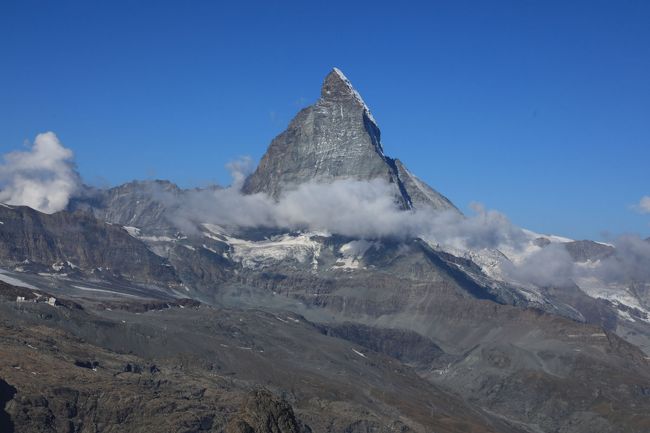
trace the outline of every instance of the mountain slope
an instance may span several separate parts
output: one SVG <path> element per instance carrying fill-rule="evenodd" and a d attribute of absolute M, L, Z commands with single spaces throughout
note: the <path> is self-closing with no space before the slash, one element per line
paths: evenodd
<path fill-rule="evenodd" d="M 182 196 L 184 191 L 172 182 L 156 180 L 157 181 L 133 181 L 116 187 L 105 189 L 86 188 L 84 194 L 71 200 L 68 206 L 68 210 L 91 212 L 96 217 L 101 220 L 128 227 L 146 227 L 149 233 L 173 233 L 177 230 L 169 216 L 169 212 L 173 207 L 173 198 L 178 198 Z"/>
<path fill-rule="evenodd" d="M 325 77 L 321 92 L 321 97 L 315 104 L 300 111 L 286 130 L 273 140 L 256 170 L 244 183 L 243 191 L 248 194 L 263 192 L 275 198 L 279 197 L 282 191 L 308 181 L 327 182 L 339 179 L 369 180 L 379 178 L 384 179 L 394 185 L 396 198 L 404 209 L 428 206 L 438 210 L 459 211 L 449 200 L 410 174 L 401 163 L 385 156 L 380 138 L 380 131 L 368 108 L 342 72 L 336 68 Z"/>
<path fill-rule="evenodd" d="M 466 404 L 458 397 L 420 379 L 413 370 L 394 359 L 341 339 L 329 337 L 303 318 L 290 313 L 278 314 L 252 310 L 236 311 L 200 305 L 165 309 L 143 309 L 142 302 L 131 300 L 123 302 L 131 308 L 98 308 L 92 301 L 80 299 L 78 304 L 52 306 L 43 302 L 17 302 L 13 300 L 20 289 L 0 283 L 0 385 L 5 383 L 14 390 L 2 399 L 16 431 L 68 432 L 73 431 L 120 432 L 210 432 L 235 431 L 239 420 L 254 425 L 260 433 L 297 433 L 296 426 L 302 431 L 363 433 L 367 432 L 524 433 L 521 429 Z M 274 429 L 272 417 L 282 415 L 292 418 L 290 430 Z M 250 391 L 266 387 L 265 398 L 250 400 Z"/>
<path fill-rule="evenodd" d="M 27 207 L 2 205 L 0 211 L 0 265 L 25 271 L 60 274 L 77 274 L 102 278 L 119 278 L 138 283 L 157 284 L 166 288 L 177 288 L 181 285 L 174 271 L 164 259 L 152 253 L 145 244 L 129 235 L 122 227 L 109 224 L 95 219 L 92 215 L 80 212 L 70 213 L 65 211 L 52 214 L 45 214 Z"/>

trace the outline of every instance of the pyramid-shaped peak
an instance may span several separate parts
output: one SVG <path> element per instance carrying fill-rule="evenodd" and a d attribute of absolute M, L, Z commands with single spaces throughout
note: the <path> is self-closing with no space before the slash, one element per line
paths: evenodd
<path fill-rule="evenodd" d="M 351 83 L 339 68 L 333 68 L 324 80 L 321 90 L 321 96 L 324 98 L 353 97 L 356 92 Z"/>
<path fill-rule="evenodd" d="M 365 110 L 368 118 L 375 122 L 368 107 L 363 100 L 359 93 L 355 90 L 350 81 L 340 69 L 334 67 L 327 76 L 326 76 L 321 89 L 321 99 L 335 102 L 352 100 L 357 102 L 361 108 Z"/>
<path fill-rule="evenodd" d="M 340 69 L 334 68 L 326 77 L 322 86 L 321 97 L 315 104 L 300 111 L 290 123 L 288 128 L 273 140 L 257 168 L 245 181 L 241 191 L 247 194 L 264 193 L 278 200 L 283 193 L 307 182 L 327 183 L 345 179 L 363 181 L 384 180 L 391 186 L 395 202 L 405 210 L 427 206 L 443 210 L 457 210 L 448 200 L 409 172 L 402 163 L 385 155 L 380 139 L 380 132 L 363 100 Z"/>

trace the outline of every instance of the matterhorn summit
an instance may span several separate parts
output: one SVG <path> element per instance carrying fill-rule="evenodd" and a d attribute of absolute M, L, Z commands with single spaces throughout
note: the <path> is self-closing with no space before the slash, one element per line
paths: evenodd
<path fill-rule="evenodd" d="M 341 179 L 365 180 L 384 179 L 394 186 L 396 199 L 403 209 L 431 207 L 437 210 L 458 210 L 449 200 L 409 172 L 400 161 L 384 155 L 379 128 L 368 107 L 347 78 L 338 68 L 333 68 L 322 83 L 320 99 L 314 104 L 300 111 L 285 130 L 272 141 L 255 172 L 246 181 L 242 189 L 247 194 L 263 192 L 277 199 L 283 191 L 307 182 L 330 182 Z"/>

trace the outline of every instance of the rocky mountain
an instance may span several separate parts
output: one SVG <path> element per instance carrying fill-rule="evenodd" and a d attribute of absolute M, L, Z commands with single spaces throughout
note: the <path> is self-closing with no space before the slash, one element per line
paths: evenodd
<path fill-rule="evenodd" d="M 384 153 L 380 137 L 380 130 L 364 101 L 341 71 L 335 68 L 325 78 L 321 91 L 321 97 L 315 104 L 300 111 L 286 130 L 273 140 L 255 172 L 247 178 L 242 190 L 248 194 L 262 192 L 276 198 L 286 189 L 308 181 L 325 182 L 340 179 L 370 180 L 377 178 L 384 179 L 394 185 L 396 198 L 405 209 L 428 206 L 441 210 L 459 211 L 449 200 L 409 172 L 400 161 L 387 157 Z"/>
<path fill-rule="evenodd" d="M 563 245 L 575 261 L 583 263 L 585 262 L 605 259 L 613 254 L 615 250 L 612 246 L 588 240 L 583 240 L 579 241 L 575 241 L 564 243 Z"/>
<path fill-rule="evenodd" d="M 106 221 L 128 227 L 146 227 L 148 232 L 173 233 L 177 231 L 173 223 L 168 217 L 169 210 L 173 205 L 173 201 L 167 198 L 179 197 L 185 194 L 183 190 L 170 181 L 135 181 L 105 190 L 87 187 L 81 196 L 73 198 L 69 206 L 69 210 L 91 212 L 101 221 Z"/>
<path fill-rule="evenodd" d="M 650 427 L 650 318 L 642 301 L 645 286 L 596 288 L 582 283 L 535 284 L 514 278 L 503 271 L 533 254 L 559 247 L 578 266 L 590 267 L 617 254 L 614 246 L 523 231 L 522 248 L 463 249 L 420 237 L 358 237 L 332 232 L 218 224 L 197 213 L 179 223 L 179 211 L 196 197 L 205 200 L 213 196 L 182 189 L 167 181 L 133 182 L 106 190 L 89 189 L 71 202 L 68 211 L 47 215 L 22 207 L 0 207 L 0 340 L 0 405 L 0 422 L 19 431 L 118 431 L 118 424 L 131 431 L 300 432 L 533 432 L 592 433 L 647 432 Z M 256 171 L 243 183 L 245 198 L 260 192 L 278 200 L 288 190 L 306 182 L 385 179 L 393 188 L 395 203 L 404 211 L 427 207 L 463 219 L 452 203 L 383 153 L 379 130 L 367 106 L 342 73 L 335 69 L 326 77 L 318 102 L 300 112 L 284 132 L 273 140 Z"/>
<path fill-rule="evenodd" d="M 65 212 L 45 214 L 24 206 L 1 205 L 0 211 L 0 260 L 3 266 L 23 272 L 62 274 L 101 278 L 110 280 L 115 279 L 144 284 L 156 284 L 169 289 L 180 288 L 180 282 L 173 269 L 165 259 L 151 252 L 145 244 L 129 235 L 123 227 L 95 219 L 91 214 L 80 212 L 73 213 Z"/>

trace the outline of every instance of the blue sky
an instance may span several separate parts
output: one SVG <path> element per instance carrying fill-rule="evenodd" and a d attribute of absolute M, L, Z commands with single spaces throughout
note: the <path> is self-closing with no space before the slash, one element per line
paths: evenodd
<path fill-rule="evenodd" d="M 650 236 L 650 218 L 631 209 L 650 189 L 650 1 L 457 1 L 405 2 L 297 2 L 127 1 L 93 2 L 5 0 L 0 2 L 0 153 L 21 148 L 39 132 L 54 131 L 75 153 L 80 172 L 87 182 L 97 185 L 113 185 L 136 178 L 166 178 L 185 186 L 229 182 L 225 163 L 245 154 L 258 161 L 272 138 L 284 129 L 297 110 L 317 100 L 322 79 L 334 65 L 342 69 L 365 98 L 381 128 L 385 152 L 404 161 L 411 170 L 466 210 L 473 200 L 505 213 L 517 224 L 540 232 L 596 239 L 629 232 Z"/>

